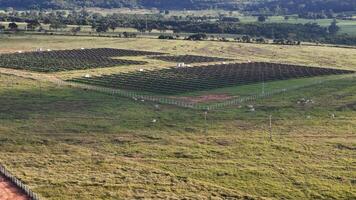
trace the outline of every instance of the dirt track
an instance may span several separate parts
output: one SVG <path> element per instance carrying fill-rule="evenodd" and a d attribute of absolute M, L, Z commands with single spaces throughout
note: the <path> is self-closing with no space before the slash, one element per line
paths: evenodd
<path fill-rule="evenodd" d="M 12 183 L 5 178 L 4 176 L 0 175 L 0 200 L 29 200 L 31 199 L 18 188 Z"/>

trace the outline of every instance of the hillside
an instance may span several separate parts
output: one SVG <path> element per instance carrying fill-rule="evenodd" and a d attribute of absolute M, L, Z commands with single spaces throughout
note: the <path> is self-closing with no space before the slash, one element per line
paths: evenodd
<path fill-rule="evenodd" d="M 126 7 L 144 7 L 151 8 L 153 7 L 161 9 L 185 9 L 183 8 L 192 9 L 200 9 L 209 8 L 217 4 L 225 4 L 232 0 L 200 0 L 196 1 L 186 0 L 172 0 L 168 1 L 156 0 L 98 0 L 23 0 L 0 0 L 1 7 L 27 8 L 35 7 L 46 8 L 70 8 L 73 6 L 78 6 L 111 8 Z"/>
<path fill-rule="evenodd" d="M 0 7 L 4 8 L 11 7 L 23 9 L 34 8 L 70 9 L 76 6 L 79 7 L 91 7 L 114 8 L 127 7 L 134 8 L 132 7 L 147 8 L 170 9 L 182 10 L 183 9 L 203 9 L 220 8 L 232 10 L 241 10 L 256 11 L 260 12 L 261 10 L 268 11 L 278 11 L 286 13 L 311 12 L 316 12 L 333 10 L 335 12 L 339 12 L 356 11 L 356 2 L 353 0 L 343 0 L 341 4 L 338 0 L 254 0 L 250 1 L 246 0 L 168 0 L 170 1 L 162 0 L 0 0 Z"/>
<path fill-rule="evenodd" d="M 55 80 L 81 77 L 85 74 L 95 75 L 116 74 L 143 69 L 147 71 L 172 65 L 140 56 L 129 58 L 135 60 L 145 60 L 151 62 L 143 66 L 123 66 L 50 73 L 46 74 L 19 70 L 0 68 L 0 163 L 25 183 L 43 199 L 51 200 L 124 199 L 242 199 L 256 200 L 265 199 L 355 199 L 355 161 L 356 137 L 355 132 L 356 120 L 356 79 L 352 77 L 289 91 L 266 98 L 209 111 L 189 109 L 130 98 L 57 84 Z M 13 35 L 9 37 L 0 37 L 0 53 L 32 51 L 40 47 L 51 49 L 52 54 L 56 49 L 95 48 L 123 48 L 177 54 L 206 55 L 236 59 L 240 62 L 253 61 L 268 61 L 313 66 L 328 66 L 341 69 L 356 69 L 356 49 L 324 46 L 284 46 L 265 44 L 232 43 L 213 41 L 161 40 L 146 38 L 81 37 L 73 36 Z M 220 90 L 201 91 L 200 95 L 232 95 L 237 98 L 242 94 L 252 94 L 250 83 L 247 88 L 231 87 Z M 274 87 L 272 82 L 263 83 L 266 92 Z M 295 87 L 295 81 L 277 85 Z M 261 92 L 260 83 L 255 91 Z M 180 97 L 193 97 L 191 93 Z M 218 72 L 209 74 L 216 76 Z"/>

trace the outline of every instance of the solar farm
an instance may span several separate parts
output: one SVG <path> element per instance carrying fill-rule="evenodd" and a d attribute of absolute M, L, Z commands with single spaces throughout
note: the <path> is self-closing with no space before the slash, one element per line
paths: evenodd
<path fill-rule="evenodd" d="M 150 71 L 141 71 L 86 78 L 76 78 L 69 81 L 101 86 L 105 87 L 129 90 L 158 93 L 156 94 L 174 95 L 197 91 L 203 91 L 220 88 L 264 82 L 302 78 L 353 73 L 352 71 L 324 68 L 309 67 L 292 65 L 269 63 L 236 63 L 234 64 L 222 64 L 192 67 L 187 67 L 173 68 Z"/>
<path fill-rule="evenodd" d="M 277 85 L 282 85 L 284 90 L 290 87 L 298 87 L 299 84 L 313 80 L 312 78 L 326 76 L 350 74 L 355 72 L 347 70 L 328 68 L 264 62 L 256 62 L 240 63 L 228 58 L 211 57 L 192 55 L 168 55 L 164 53 L 148 51 L 108 48 L 83 49 L 61 50 L 50 50 L 31 52 L 20 52 L 0 55 L 0 67 L 21 70 L 44 73 L 67 72 L 79 70 L 107 68 L 114 68 L 122 66 L 140 66 L 140 69 L 130 70 L 126 72 L 113 73 L 101 75 L 95 74 L 87 74 L 63 80 L 71 84 L 77 83 L 92 86 L 98 86 L 103 88 L 120 90 L 119 94 L 134 92 L 135 96 L 123 95 L 130 97 L 140 97 L 144 99 L 152 99 L 152 96 L 157 97 L 179 99 L 183 102 L 187 102 L 184 96 L 195 96 L 199 98 L 200 94 L 209 95 L 209 91 L 218 91 L 225 88 L 235 88 L 234 92 L 226 95 L 230 97 L 220 99 L 218 98 L 210 102 L 220 102 L 245 95 L 239 88 L 249 89 L 248 95 L 255 95 L 261 93 L 261 87 L 257 84 L 263 84 L 263 91 L 272 92 L 283 89 Z M 159 60 L 163 62 L 167 62 L 169 67 L 164 67 L 157 69 L 146 69 L 152 60 Z M 185 65 L 185 63 L 194 64 L 198 64 L 197 66 Z M 168 100 L 161 100 L 158 102 L 171 102 Z M 173 67 L 171 62 L 179 64 Z M 268 87 L 274 83 L 275 87 Z M 177 101 L 174 105 L 181 105 Z M 115 90 L 110 93 L 117 93 Z M 151 95 L 147 98 L 144 95 Z M 142 58 L 137 61 L 137 57 Z"/>
<path fill-rule="evenodd" d="M 353 165 L 355 138 L 356 86 L 355 82 L 356 50 L 351 48 L 300 45 L 290 46 L 209 41 L 161 40 L 146 38 L 123 38 L 68 36 L 13 36 L 0 39 L 0 162 L 0 166 L 19 188 L 42 199 L 237 199 L 353 199 L 354 170 Z"/>
<path fill-rule="evenodd" d="M 39 72 L 54 72 L 76 70 L 82 70 L 96 68 L 112 67 L 126 65 L 143 65 L 148 63 L 146 62 L 121 59 L 112 59 L 111 57 L 137 56 L 154 55 L 160 55 L 161 53 L 120 49 L 100 48 L 93 49 L 85 49 L 63 50 L 54 51 L 50 50 L 33 52 L 20 52 L 13 54 L 0 54 L 0 67 Z"/>

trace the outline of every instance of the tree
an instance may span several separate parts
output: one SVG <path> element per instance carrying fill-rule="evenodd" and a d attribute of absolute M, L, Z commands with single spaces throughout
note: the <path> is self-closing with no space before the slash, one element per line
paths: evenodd
<path fill-rule="evenodd" d="M 0 32 L 3 32 L 5 30 L 5 26 L 1 24 L 0 25 Z"/>
<path fill-rule="evenodd" d="M 8 26 L 8 28 L 12 31 L 17 31 L 18 30 L 18 26 L 15 22 L 11 22 Z"/>
<path fill-rule="evenodd" d="M 261 15 L 259 16 L 258 17 L 258 22 L 265 22 L 266 20 L 266 16 L 262 15 Z"/>
<path fill-rule="evenodd" d="M 186 39 L 189 40 L 203 40 L 207 39 L 207 35 L 202 33 L 198 34 L 195 34 L 191 35 Z"/>
<path fill-rule="evenodd" d="M 119 25 L 116 20 L 111 20 L 109 23 L 109 27 L 112 31 L 113 33 L 115 30 Z"/>
<path fill-rule="evenodd" d="M 27 23 L 27 29 L 32 30 L 34 30 L 41 25 L 38 20 L 28 20 Z"/>
<path fill-rule="evenodd" d="M 333 22 L 331 22 L 330 27 L 329 25 L 328 30 L 331 35 L 335 35 L 340 29 L 340 28 L 341 27 L 337 26 L 337 22 L 334 18 Z"/>
<path fill-rule="evenodd" d="M 74 35 L 78 34 L 77 33 L 81 31 L 81 27 L 79 25 L 78 27 L 74 27 L 71 29 L 71 33 Z"/>
<path fill-rule="evenodd" d="M 50 29 L 54 29 L 56 30 L 66 28 L 66 26 L 68 25 L 64 24 L 58 20 L 54 20 L 52 21 L 51 22 L 49 27 Z"/>
<path fill-rule="evenodd" d="M 100 22 L 99 24 L 97 24 L 96 28 L 96 32 L 100 33 L 103 32 L 107 32 L 109 28 L 109 24 L 104 21 Z"/>
<path fill-rule="evenodd" d="M 241 39 L 243 42 L 250 43 L 251 41 L 251 40 L 250 36 L 244 35 L 244 37 L 243 35 Z"/>

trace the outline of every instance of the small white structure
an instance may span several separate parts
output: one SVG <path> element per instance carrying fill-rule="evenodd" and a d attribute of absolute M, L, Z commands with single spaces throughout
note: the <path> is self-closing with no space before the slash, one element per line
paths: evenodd
<path fill-rule="evenodd" d="M 89 74 L 85 74 L 84 78 L 85 77 L 86 78 L 90 78 L 92 76 Z"/>
<path fill-rule="evenodd" d="M 185 63 L 177 63 L 176 67 L 178 68 L 181 67 L 185 67 L 186 66 Z"/>
<path fill-rule="evenodd" d="M 249 105 L 246 107 L 248 107 L 250 112 L 255 112 L 255 109 L 253 105 Z"/>
<path fill-rule="evenodd" d="M 143 72 L 145 70 L 141 68 L 141 69 L 138 70 L 141 72 Z"/>

